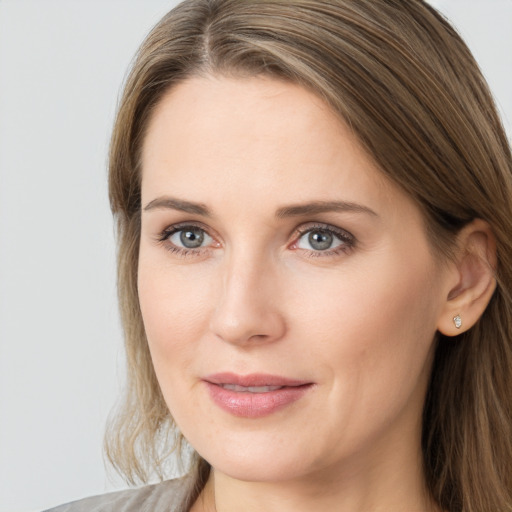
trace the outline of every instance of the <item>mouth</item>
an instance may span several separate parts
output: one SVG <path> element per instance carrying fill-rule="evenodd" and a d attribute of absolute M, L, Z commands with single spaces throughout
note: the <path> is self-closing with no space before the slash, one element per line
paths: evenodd
<path fill-rule="evenodd" d="M 247 387 L 234 384 L 219 384 L 224 389 L 233 391 L 238 392 L 261 393 L 266 393 L 280 389 L 282 389 L 286 386 L 251 386 Z"/>
<path fill-rule="evenodd" d="M 231 373 L 221 373 L 208 376 L 202 380 L 208 389 L 211 400 L 224 411 L 238 417 L 249 418 L 258 418 L 272 414 L 286 407 L 299 400 L 314 387 L 314 383 L 306 381 L 265 374 L 238 375 Z"/>

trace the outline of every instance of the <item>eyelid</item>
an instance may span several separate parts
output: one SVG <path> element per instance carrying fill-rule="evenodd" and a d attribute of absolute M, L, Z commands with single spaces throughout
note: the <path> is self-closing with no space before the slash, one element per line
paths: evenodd
<path fill-rule="evenodd" d="M 355 236 L 351 233 L 345 229 L 335 226 L 331 224 L 320 222 L 311 222 L 300 225 L 294 231 L 293 237 L 301 236 L 309 232 L 317 230 L 330 232 L 334 234 L 342 239 L 349 240 L 355 240 Z"/>
<path fill-rule="evenodd" d="M 217 234 L 209 227 L 198 221 L 185 221 L 183 222 L 174 223 L 164 228 L 158 235 L 161 239 L 165 239 L 170 235 L 183 230 L 187 228 L 192 228 L 199 229 L 203 231 L 212 238 L 218 239 Z"/>

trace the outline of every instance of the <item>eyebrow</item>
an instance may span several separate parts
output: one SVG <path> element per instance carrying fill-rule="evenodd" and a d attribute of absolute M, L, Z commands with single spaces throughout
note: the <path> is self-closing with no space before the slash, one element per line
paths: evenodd
<path fill-rule="evenodd" d="M 144 211 L 148 211 L 156 209 L 171 209 L 187 213 L 201 215 L 207 217 L 211 217 L 211 212 L 204 204 L 187 201 L 165 196 L 157 198 L 148 203 L 144 208 Z"/>
<path fill-rule="evenodd" d="M 284 206 L 278 209 L 275 216 L 280 219 L 284 218 L 318 214 L 330 212 L 347 212 L 362 213 L 377 217 L 379 216 L 375 211 L 363 205 L 357 203 L 341 201 L 314 201 L 308 203 Z M 203 216 L 208 217 L 212 216 L 210 210 L 203 204 L 165 196 L 154 199 L 144 207 L 144 211 L 148 211 L 156 209 L 170 209 Z"/>
<path fill-rule="evenodd" d="M 330 212 L 351 212 L 368 214 L 372 216 L 378 217 L 378 214 L 374 211 L 366 206 L 351 202 L 339 201 L 316 201 L 308 203 L 286 206 L 279 209 L 276 214 L 276 217 L 281 218 L 309 215 L 313 215 Z"/>

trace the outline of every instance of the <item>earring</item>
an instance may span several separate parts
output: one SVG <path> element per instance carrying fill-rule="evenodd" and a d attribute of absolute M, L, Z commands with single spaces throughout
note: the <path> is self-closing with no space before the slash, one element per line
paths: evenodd
<path fill-rule="evenodd" d="M 461 315 L 456 315 L 453 319 L 454 324 L 457 329 L 460 329 L 462 325 L 462 320 L 460 316 Z"/>

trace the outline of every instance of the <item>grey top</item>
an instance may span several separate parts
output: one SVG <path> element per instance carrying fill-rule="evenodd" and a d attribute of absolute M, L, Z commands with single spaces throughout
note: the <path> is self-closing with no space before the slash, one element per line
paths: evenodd
<path fill-rule="evenodd" d="M 181 512 L 188 489 L 188 479 L 183 478 L 165 481 L 161 483 L 147 486 L 137 489 L 132 489 L 95 496 L 79 500 L 50 509 L 44 512 Z"/>

